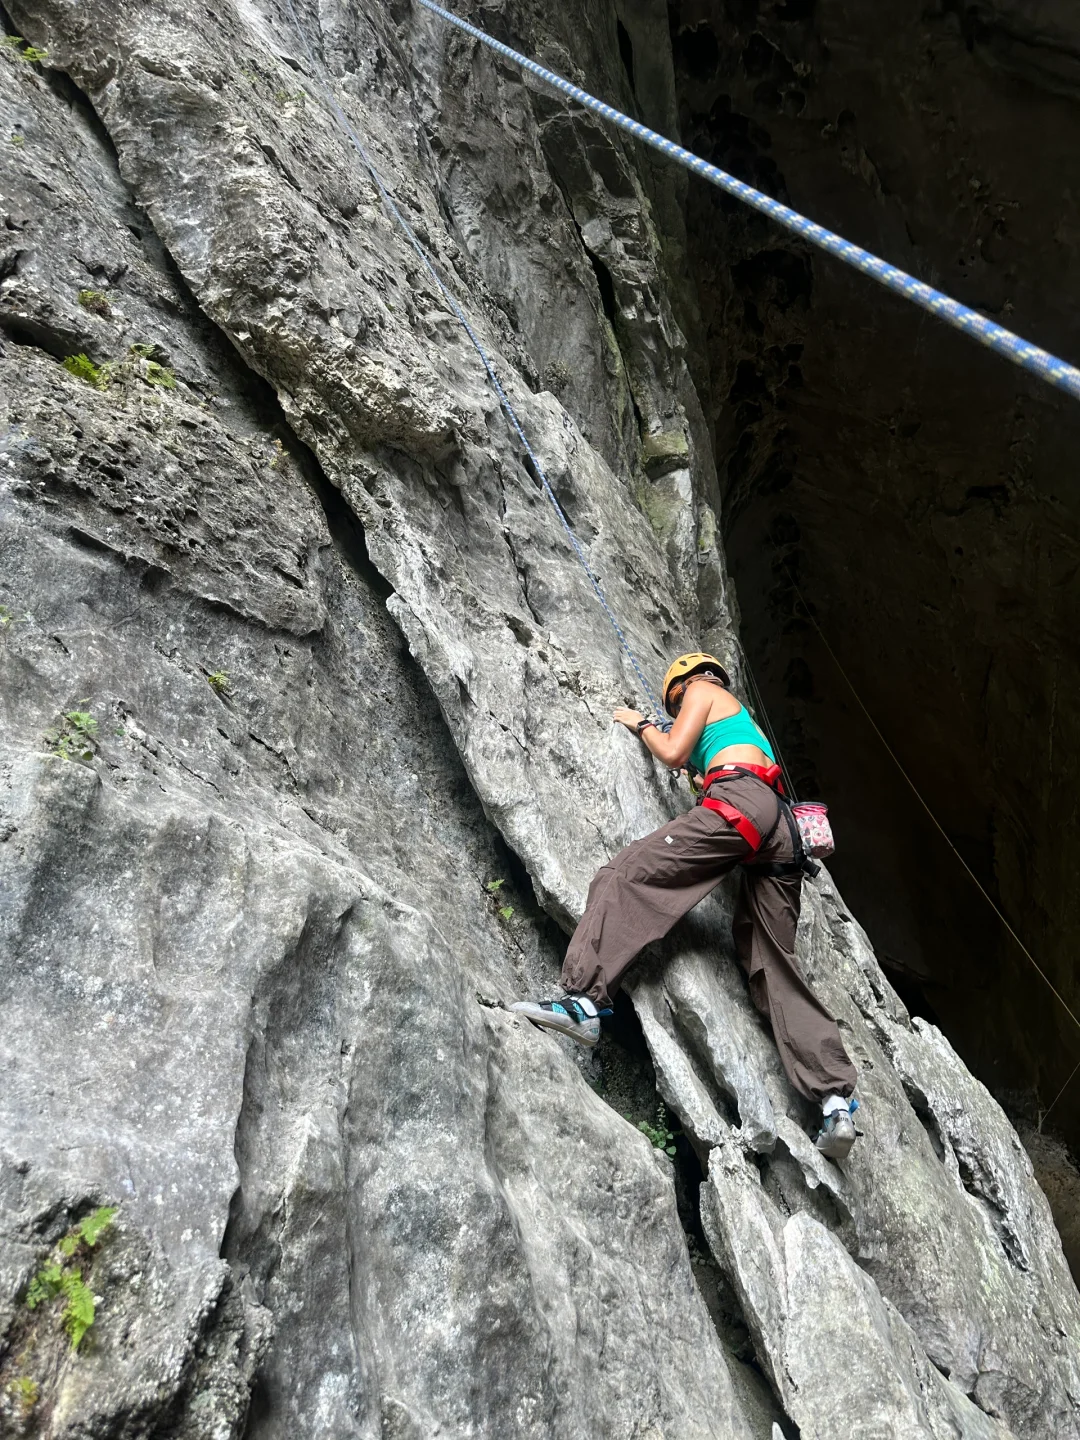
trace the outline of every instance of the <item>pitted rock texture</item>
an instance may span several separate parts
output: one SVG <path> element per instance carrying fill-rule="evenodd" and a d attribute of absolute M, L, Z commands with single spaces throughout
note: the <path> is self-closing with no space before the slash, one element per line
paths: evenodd
<path fill-rule="evenodd" d="M 835 1009 L 860 1070 L 865 1135 L 844 1167 L 822 1161 L 732 961 L 726 888 L 638 970 L 631 989 L 661 1098 L 678 1118 L 703 1174 L 700 1217 L 724 1286 L 715 1326 L 695 1280 L 670 1163 L 605 1098 L 605 1063 L 515 1020 L 504 1005 L 553 985 L 563 941 L 602 859 L 688 802 L 609 714 L 635 697 L 633 672 L 509 430 L 477 357 L 326 109 L 325 72 L 403 212 L 469 313 L 638 656 L 657 680 L 671 651 L 705 639 L 740 673 L 736 620 L 717 539 L 718 488 L 688 356 L 699 323 L 682 276 L 681 186 L 487 55 L 406 6 L 300 6 L 318 70 L 275 5 L 95 7 L 26 0 L 11 19 L 49 57 L 45 68 L 2 54 L 9 240 L 0 297 L 3 735 L 3 1034 L 0 1038 L 0 1380 L 13 1433 L 68 1437 L 685 1436 L 1080 1436 L 1080 1307 L 1047 1206 L 1008 1120 L 934 1027 L 911 1021 L 827 876 L 807 889 L 800 945 L 808 975 Z M 595 2 L 577 13 L 521 4 L 481 12 L 491 28 L 598 90 L 671 118 L 674 92 L 662 13 Z M 117 1230 L 89 1277 L 103 1299 L 87 1350 L 73 1357 L 21 1303 L 30 1275 L 74 1217 L 105 1201 L 123 1204 Z M 87 760 L 65 760 L 44 742 L 78 708 L 99 722 Z M 79 350 L 112 370 L 99 390 L 58 363 Z M 11 1383 L 31 1374 L 43 1355 L 39 1400 L 20 1415 Z M 631 77 L 619 25 L 643 57 Z"/>

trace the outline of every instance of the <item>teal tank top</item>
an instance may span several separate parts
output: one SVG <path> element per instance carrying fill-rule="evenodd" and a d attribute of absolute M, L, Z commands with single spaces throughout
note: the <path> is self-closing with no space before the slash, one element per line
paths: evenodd
<path fill-rule="evenodd" d="M 768 739 L 743 706 L 739 711 L 726 718 L 706 725 L 691 753 L 690 764 L 703 774 L 707 773 L 712 758 L 722 749 L 734 745 L 750 745 L 761 749 L 771 762 L 775 764 L 775 756 Z"/>

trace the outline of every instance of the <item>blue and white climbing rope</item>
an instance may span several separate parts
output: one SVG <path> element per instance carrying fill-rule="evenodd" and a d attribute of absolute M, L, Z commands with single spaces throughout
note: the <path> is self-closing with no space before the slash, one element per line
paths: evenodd
<path fill-rule="evenodd" d="M 972 310 L 725 172 L 603 102 L 506 45 L 431 0 L 418 0 L 419 4 L 577 102 L 825 251 L 864 273 L 1009 360 L 1080 399 L 1080 370 Z"/>
<path fill-rule="evenodd" d="M 356 130 L 334 95 L 329 83 L 320 81 L 320 68 L 300 22 L 292 0 L 284 0 L 295 30 L 312 72 L 313 81 L 322 89 L 335 116 L 363 162 L 387 210 L 399 225 L 427 273 L 462 326 L 476 350 L 504 411 L 526 454 L 566 534 L 654 712 L 660 717 L 663 712 L 591 566 L 547 477 L 543 466 L 529 442 L 518 416 L 483 344 L 458 301 L 438 273 L 430 257 L 390 195 Z"/>

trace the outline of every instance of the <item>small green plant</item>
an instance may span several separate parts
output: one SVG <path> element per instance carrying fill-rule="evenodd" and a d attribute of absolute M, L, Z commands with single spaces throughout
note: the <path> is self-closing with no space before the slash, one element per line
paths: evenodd
<path fill-rule="evenodd" d="M 496 901 L 500 898 L 499 893 L 505 883 L 505 879 L 500 878 L 487 882 L 485 888 L 492 900 Z M 497 913 L 505 922 L 509 922 L 515 914 L 514 906 L 497 906 Z"/>
<path fill-rule="evenodd" d="M 283 443 L 280 438 L 275 438 L 273 444 L 275 453 L 271 459 L 270 464 L 270 469 L 276 469 L 282 464 L 286 457 Z"/>
<path fill-rule="evenodd" d="M 128 353 L 133 360 L 146 362 L 141 376 L 148 385 L 174 390 L 176 383 L 175 372 L 152 358 L 157 350 L 156 345 L 145 343 L 135 343 L 130 346 Z"/>
<path fill-rule="evenodd" d="M 96 1303 L 93 1293 L 78 1274 L 68 1272 L 65 1277 L 64 1294 L 67 1302 L 64 1309 L 62 1320 L 69 1337 L 72 1349 L 77 1350 L 87 1331 L 93 1326 L 96 1312 Z"/>
<path fill-rule="evenodd" d="M 674 1156 L 676 1152 L 675 1140 L 680 1131 L 672 1131 L 668 1124 L 668 1118 L 665 1105 L 658 1105 L 655 1126 L 646 1121 L 638 1122 L 637 1128 L 642 1132 L 654 1147 L 659 1149 L 670 1156 Z"/>
<path fill-rule="evenodd" d="M 57 725 L 46 732 L 44 738 L 52 753 L 66 760 L 74 759 L 87 761 L 93 758 L 99 721 L 86 709 L 71 709 L 63 713 Z M 90 703 L 87 699 L 79 703 L 84 707 Z"/>
<path fill-rule="evenodd" d="M 47 1262 L 36 1274 L 30 1284 L 25 1302 L 28 1309 L 33 1310 L 53 1299 L 61 1293 L 63 1278 L 63 1266 L 57 1262 Z"/>
<path fill-rule="evenodd" d="M 102 1206 L 81 1221 L 61 1239 L 56 1248 L 60 1259 L 52 1258 L 42 1266 L 32 1280 L 25 1299 L 26 1307 L 32 1311 L 61 1297 L 65 1303 L 61 1318 L 73 1350 L 77 1350 L 84 1336 L 94 1323 L 96 1304 L 93 1294 L 83 1278 L 82 1255 L 88 1256 L 99 1244 L 103 1235 L 112 1224 L 118 1208 Z"/>
<path fill-rule="evenodd" d="M 22 623 L 32 622 L 32 616 L 28 613 L 18 615 L 4 604 L 0 604 L 0 634 L 17 624 Z"/>
<path fill-rule="evenodd" d="M 9 138 L 12 146 L 19 147 L 25 146 L 25 138 L 23 135 L 13 132 Z"/>
<path fill-rule="evenodd" d="M 173 370 L 153 361 L 147 361 L 144 378 L 148 384 L 171 390 L 177 385 Z"/>
<path fill-rule="evenodd" d="M 49 52 L 45 49 L 28 44 L 22 37 L 13 35 L 4 35 L 2 42 L 3 47 L 10 49 L 20 61 L 27 63 L 39 63 L 45 60 Z"/>
<path fill-rule="evenodd" d="M 11 1380 L 8 1384 L 7 1389 L 14 1397 L 20 1409 L 22 1419 L 27 1419 L 32 1412 L 38 1401 L 40 1392 L 38 1384 L 30 1377 L 25 1375 L 20 1375 Z"/>
<path fill-rule="evenodd" d="M 112 1224 L 118 1211 L 118 1206 L 101 1206 L 79 1222 L 59 1243 L 58 1249 L 66 1258 L 75 1254 L 81 1244 L 92 1250 L 98 1245 L 103 1234 Z"/>
<path fill-rule="evenodd" d="M 273 97 L 276 104 L 281 107 L 284 107 L 291 103 L 303 105 L 306 100 L 306 94 L 302 89 L 295 91 L 291 91 L 286 89 L 282 89 L 275 92 Z"/>
<path fill-rule="evenodd" d="M 95 1321 L 95 1299 L 78 1268 L 51 1264 L 44 1267 L 32 1284 L 26 1303 L 31 1310 L 62 1295 L 65 1303 L 61 1319 L 70 1340 L 72 1349 L 77 1350 L 86 1333 Z"/>
<path fill-rule="evenodd" d="M 223 670 L 216 670 L 207 676 L 208 683 L 217 695 L 222 696 L 228 691 L 230 683 L 228 673 Z"/>
<path fill-rule="evenodd" d="M 81 352 L 76 355 L 66 357 L 63 362 L 63 367 L 70 373 L 95 388 L 102 391 L 108 388 L 111 381 L 111 368 L 108 364 L 100 366 L 95 365 L 86 354 Z"/>
<path fill-rule="evenodd" d="M 71 1340 L 72 1348 L 77 1349 L 83 1337 L 94 1321 L 95 1305 L 92 1293 L 83 1281 L 81 1269 L 51 1260 L 40 1269 L 30 1285 L 25 1302 L 28 1309 L 34 1310 L 62 1296 L 66 1302 L 61 1319 Z"/>
<path fill-rule="evenodd" d="M 78 292 L 78 303 L 90 312 L 106 318 L 112 317 L 112 310 L 108 298 L 104 293 L 91 289 L 83 289 Z"/>

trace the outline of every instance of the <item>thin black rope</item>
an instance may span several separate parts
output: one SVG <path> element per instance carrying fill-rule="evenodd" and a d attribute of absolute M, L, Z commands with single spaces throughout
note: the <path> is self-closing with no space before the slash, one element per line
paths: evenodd
<path fill-rule="evenodd" d="M 776 734 L 745 650 L 743 648 L 742 657 L 744 670 L 747 678 L 750 697 L 756 713 L 760 714 L 764 728 L 782 772 L 786 792 L 793 802 L 797 804 L 797 796 L 789 769 L 784 759 Z"/>

